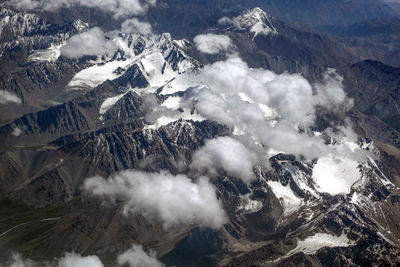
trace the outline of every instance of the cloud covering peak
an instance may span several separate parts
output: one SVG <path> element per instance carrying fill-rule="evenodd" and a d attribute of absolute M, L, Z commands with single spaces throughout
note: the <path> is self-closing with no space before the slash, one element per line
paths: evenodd
<path fill-rule="evenodd" d="M 330 151 L 323 138 L 311 135 L 306 131 L 299 131 L 299 127 L 308 127 L 314 124 L 317 106 L 329 102 L 329 108 L 340 107 L 346 98 L 336 100 L 332 102 L 332 98 L 326 94 L 344 95 L 340 80 L 328 79 L 317 87 L 317 93 L 313 94 L 313 86 L 304 78 L 300 75 L 294 74 L 276 74 L 268 70 L 258 69 L 252 69 L 240 58 L 233 56 L 224 61 L 217 62 L 207 66 L 195 77 L 187 77 L 203 85 L 192 91 L 189 102 L 195 103 L 195 109 L 204 117 L 232 128 L 234 135 L 241 136 L 241 140 L 248 148 L 255 147 L 263 148 L 264 151 L 270 149 L 286 153 L 305 156 L 310 159 L 316 158 L 325 154 Z"/>
<path fill-rule="evenodd" d="M 152 251 L 149 252 L 149 254 L 146 253 L 141 245 L 133 245 L 131 249 L 128 250 L 122 254 L 118 256 L 118 263 L 121 265 L 127 264 L 131 267 L 161 267 L 166 266 L 156 259 L 156 254 Z"/>
<path fill-rule="evenodd" d="M 352 101 L 347 98 L 342 86 L 342 79 L 333 69 L 328 69 L 322 83 L 312 84 L 299 74 L 277 74 L 269 70 L 251 68 L 240 58 L 236 55 L 230 55 L 226 60 L 207 65 L 197 72 L 180 74 L 170 85 L 172 89 L 176 83 L 178 88 L 186 87 L 185 96 L 180 99 L 179 105 L 194 110 L 205 119 L 224 125 L 231 129 L 231 137 L 221 137 L 207 142 L 206 145 L 193 154 L 191 166 L 191 170 L 205 170 L 212 175 L 221 170 L 227 175 L 242 179 L 247 182 L 254 178 L 253 167 L 258 164 L 268 167 L 270 155 L 278 153 L 292 154 L 309 160 L 332 154 L 339 154 L 343 152 L 334 145 L 328 145 L 324 137 L 313 132 L 318 110 L 340 114 L 352 107 Z M 332 123 L 327 130 L 331 136 L 334 132 L 340 138 L 355 138 L 348 123 L 345 121 Z"/>
<path fill-rule="evenodd" d="M 124 33 L 131 33 L 138 34 L 146 36 L 152 35 L 152 27 L 149 23 L 140 21 L 136 18 L 132 18 L 123 22 L 121 26 L 121 31 Z"/>
<path fill-rule="evenodd" d="M 194 169 L 208 169 L 211 171 L 216 173 L 218 169 L 223 169 L 229 176 L 241 178 L 246 181 L 251 181 L 254 177 L 253 168 L 257 161 L 257 155 L 248 149 L 239 141 L 227 136 L 228 137 L 220 137 L 216 139 L 209 140 L 204 146 L 193 154 L 191 168 Z"/>
<path fill-rule="evenodd" d="M 194 40 L 197 49 L 201 52 L 207 54 L 217 54 L 223 52 L 231 52 L 235 51 L 235 47 L 228 36 L 224 35 L 210 34 L 200 34 L 195 37 Z"/>
<path fill-rule="evenodd" d="M 136 170 L 128 170 L 112 176 L 106 179 L 99 177 L 95 177 L 87 179 L 84 184 L 84 189 L 95 195 L 102 196 L 113 199 L 122 199 L 125 203 L 124 211 L 127 213 L 137 213 L 141 214 L 149 219 L 155 219 L 161 221 L 166 228 L 182 224 L 195 224 L 215 228 L 221 227 L 225 221 L 225 214 L 221 202 L 217 199 L 216 190 L 206 177 L 200 177 L 195 183 L 185 175 L 179 175 L 175 176 L 166 171 L 158 173 L 148 173 Z"/>
<path fill-rule="evenodd" d="M 70 38 L 65 45 L 61 47 L 61 54 L 67 57 L 72 58 L 77 58 L 81 57 L 85 55 L 92 56 L 107 55 L 111 55 L 116 52 L 118 48 L 116 44 L 110 40 L 106 39 L 103 31 L 99 27 L 95 27 L 88 30 L 75 35 Z"/>

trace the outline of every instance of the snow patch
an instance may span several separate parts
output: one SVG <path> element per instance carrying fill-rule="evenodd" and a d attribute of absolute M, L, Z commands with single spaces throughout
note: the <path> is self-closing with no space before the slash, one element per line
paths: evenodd
<path fill-rule="evenodd" d="M 254 8 L 254 9 L 247 12 L 246 12 L 237 18 L 237 20 L 242 28 L 247 28 L 252 33 L 254 33 L 253 40 L 257 36 L 261 34 L 263 35 L 267 35 L 271 33 L 276 33 L 277 31 L 274 27 L 272 23 L 273 18 L 266 14 L 262 9 L 258 8 Z"/>
<path fill-rule="evenodd" d="M 163 95 L 173 94 L 177 92 L 182 92 L 186 90 L 188 88 L 192 86 L 196 86 L 196 83 L 191 81 L 189 78 L 191 76 L 184 74 L 180 75 L 179 74 L 176 78 L 169 82 L 164 86 L 163 86 L 161 91 L 160 94 Z"/>
<path fill-rule="evenodd" d="M 258 200 L 254 200 L 250 199 L 250 195 L 251 195 L 250 193 L 245 195 L 240 196 L 240 203 L 238 207 L 237 206 L 237 211 L 241 211 L 247 213 L 254 213 L 260 210 L 263 206 L 263 202 L 262 202 Z"/>
<path fill-rule="evenodd" d="M 170 65 L 165 60 L 161 53 L 156 53 L 145 56 L 141 61 L 143 66 L 146 74 L 149 78 L 149 82 L 151 87 L 155 87 L 156 88 L 160 87 L 175 77 L 176 73 L 172 69 Z"/>
<path fill-rule="evenodd" d="M 273 32 L 273 30 L 262 22 L 258 22 L 252 26 L 250 30 L 250 32 L 254 33 L 254 35 L 253 39 L 260 34 L 262 34 L 266 35 L 271 32 Z"/>
<path fill-rule="evenodd" d="M 40 50 L 35 52 L 28 57 L 27 61 L 30 62 L 41 62 L 45 61 L 49 62 L 53 62 L 57 61 L 61 54 L 60 49 L 64 44 L 60 44 L 62 45 L 52 46 L 44 50 Z"/>
<path fill-rule="evenodd" d="M 125 93 L 112 97 L 108 98 L 104 101 L 100 107 L 99 113 L 102 115 L 106 113 L 107 111 L 108 110 L 120 100 L 126 93 Z"/>
<path fill-rule="evenodd" d="M 372 208 L 373 206 L 373 204 L 369 198 L 357 192 L 354 192 L 351 198 L 350 203 L 357 206 L 365 208 Z"/>
<path fill-rule="evenodd" d="M 313 170 L 313 174 L 312 176 L 315 183 L 318 191 L 331 194 L 331 195 L 346 194 L 350 193 L 351 186 L 361 177 L 361 173 L 358 169 L 358 162 L 349 158 L 343 158 L 330 154 L 329 155 L 319 158 Z"/>
<path fill-rule="evenodd" d="M 353 242 L 350 241 L 344 233 L 340 236 L 337 236 L 325 233 L 317 233 L 312 236 L 310 236 L 303 240 L 298 241 L 297 247 L 289 252 L 286 257 L 288 257 L 295 254 L 299 252 L 303 252 L 305 254 L 314 254 L 320 249 L 326 247 L 347 247 L 353 245 Z"/>
<path fill-rule="evenodd" d="M 285 216 L 289 215 L 295 211 L 301 206 L 302 202 L 301 198 L 298 197 L 294 194 L 289 185 L 285 186 L 283 186 L 280 182 L 274 181 L 267 181 L 268 185 L 271 189 L 275 195 L 280 201 L 284 209 L 284 214 Z"/>
<path fill-rule="evenodd" d="M 178 109 L 180 106 L 180 100 L 181 98 L 177 96 L 173 96 L 171 97 L 170 97 L 162 103 L 162 106 L 164 106 L 171 109 Z"/>
<path fill-rule="evenodd" d="M 101 84 L 107 80 L 112 80 L 117 78 L 121 76 L 114 72 L 118 68 L 126 68 L 134 61 L 131 59 L 129 60 L 112 61 L 104 64 L 97 64 L 81 71 L 77 73 L 69 83 L 66 88 L 70 90 L 83 90 L 92 89 Z"/>
<path fill-rule="evenodd" d="M 151 129 L 155 130 L 170 123 L 180 120 L 180 119 L 185 120 L 199 121 L 203 121 L 205 119 L 201 115 L 196 112 L 192 113 L 188 110 L 186 109 L 182 112 L 178 111 L 172 116 L 162 116 L 159 118 L 157 120 L 154 124 L 145 126 L 145 129 Z"/>
<path fill-rule="evenodd" d="M 15 127 L 12 132 L 11 134 L 14 136 L 18 137 L 19 136 L 23 133 L 23 132 L 20 127 Z"/>
<path fill-rule="evenodd" d="M 310 186 L 308 178 L 309 176 L 302 171 L 296 166 L 295 166 L 289 162 L 282 165 L 291 175 L 293 179 L 293 180 L 297 185 L 304 192 L 308 192 L 315 197 L 319 196 L 317 192 Z"/>

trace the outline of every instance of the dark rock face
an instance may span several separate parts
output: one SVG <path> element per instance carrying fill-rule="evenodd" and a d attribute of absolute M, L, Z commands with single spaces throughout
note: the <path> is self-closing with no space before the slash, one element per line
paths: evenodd
<path fill-rule="evenodd" d="M 138 61 L 112 70 L 113 78 L 87 90 L 77 91 L 66 90 L 67 85 L 78 72 L 88 67 L 127 60 L 122 50 L 97 65 L 88 58 L 73 60 L 61 57 L 54 61 L 39 62 L 27 61 L 33 50 L 42 50 L 67 39 L 72 34 L 87 26 L 83 23 L 50 24 L 38 15 L 23 16 L 20 12 L 4 9 L 0 16 L 14 16 L 16 23 L 5 26 L 0 36 L 2 47 L 7 47 L 1 60 L 0 89 L 15 93 L 22 101 L 21 107 L 0 104 L 0 194 L 0 212 L 4 217 L 0 224 L 0 262 L 7 258 L 8 249 L 14 249 L 38 261 L 52 260 L 69 250 L 86 255 L 98 254 L 106 266 L 113 266 L 117 255 L 129 248 L 134 242 L 156 250 L 161 261 L 172 266 L 352 266 L 397 265 L 400 261 L 400 188 L 400 115 L 398 111 L 400 70 L 372 60 L 360 61 L 366 56 L 341 42 L 316 33 L 291 27 L 265 13 L 263 23 L 277 32 L 258 36 L 246 28 L 238 28 L 219 25 L 215 22 L 226 13 L 213 10 L 215 17 L 207 18 L 204 32 L 229 35 L 240 55 L 250 67 L 263 67 L 278 72 L 301 73 L 311 81 L 319 81 L 327 67 L 334 67 L 343 75 L 346 92 L 354 99 L 354 107 L 346 114 L 359 137 L 358 145 L 371 153 L 371 157 L 359 166 L 361 178 L 352 186 L 350 193 L 341 195 L 321 194 L 313 180 L 315 161 L 309 161 L 297 156 L 279 153 L 269 159 L 269 166 L 254 166 L 256 180 L 248 183 L 220 172 L 212 175 L 211 181 L 226 213 L 227 221 L 220 229 L 201 228 L 197 225 L 181 226 L 166 230 L 160 221 L 148 219 L 140 214 L 125 216 L 121 200 L 107 203 L 82 192 L 84 179 L 98 175 L 104 177 L 129 169 L 152 171 L 167 170 L 173 174 L 189 174 L 193 153 L 211 139 L 231 134 L 232 129 L 208 120 L 177 119 L 159 127 L 149 127 L 146 116 L 153 108 L 146 97 L 150 94 L 157 105 L 165 101 L 172 95 L 161 95 L 161 89 L 152 85 L 153 75 L 164 75 L 168 66 L 176 73 L 199 70 L 202 64 L 215 62 L 224 58 L 199 54 L 188 40 L 174 41 L 169 33 L 160 35 L 151 42 L 145 38 L 119 34 L 125 38 L 130 52 L 139 58 L 149 56 L 148 46 L 155 50 L 163 68 L 149 71 Z M 284 4 L 296 12 L 287 14 L 287 20 L 292 21 L 294 14 L 311 5 L 318 11 L 322 8 L 319 2 L 309 1 L 298 3 L 266 1 L 260 3 L 284 13 Z M 330 239 L 314 250 L 301 249 L 303 242 L 316 234 L 324 234 L 331 238 L 340 238 L 340 245 Z M 341 116 L 320 110 L 314 130 L 323 132 L 332 121 L 344 121 Z M 290 211 L 284 199 L 276 193 L 277 187 L 287 191 L 302 204 Z M 211 14 L 188 14 L 158 27 L 167 28 L 180 20 L 194 22 Z M 167 11 L 174 7 L 184 7 L 178 13 L 200 5 L 191 1 L 169 1 Z M 200 7 L 217 6 L 217 10 L 235 6 L 234 2 L 207 1 Z M 342 24 L 350 22 L 326 16 L 318 21 Z M 370 15 L 368 8 L 378 4 L 367 1 L 361 17 Z M 156 9 L 150 11 L 156 20 L 165 10 Z M 20 38 L 20 45 L 13 43 L 13 34 Z M 359 1 L 336 3 L 357 6 Z M 185 92 L 179 91 L 171 96 L 183 96 Z M 17 225 L 18 231 L 6 232 Z M 327 135 L 326 143 L 332 142 Z M 354 21 L 362 18 L 347 18 Z M 12 134 L 18 128 L 20 133 Z"/>
<path fill-rule="evenodd" d="M 137 87 L 140 88 L 144 88 L 148 86 L 149 86 L 149 84 L 142 72 L 137 64 L 135 64 L 127 69 L 124 74 L 115 80 L 114 81 L 117 85 L 121 87 L 125 87 L 129 85 L 133 88 Z"/>
<path fill-rule="evenodd" d="M 399 113 L 397 108 L 399 103 L 400 77 L 400 70 L 375 61 L 364 61 L 353 65 L 344 72 L 347 76 L 346 78 L 349 95 L 355 100 L 356 106 L 358 109 L 368 115 L 376 116 L 377 117 L 398 131 L 400 130 L 400 122 Z"/>

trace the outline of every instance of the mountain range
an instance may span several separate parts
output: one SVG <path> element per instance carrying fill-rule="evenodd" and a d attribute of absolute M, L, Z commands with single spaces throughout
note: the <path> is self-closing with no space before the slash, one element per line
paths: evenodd
<path fill-rule="evenodd" d="M 0 262 L 7 266 L 252 266 L 397 266 L 400 261 L 400 97 L 400 74 L 398 36 L 399 19 L 395 9 L 387 3 L 373 0 L 279 1 L 134 1 L 47 1 L 1 1 L 0 23 Z M 123 9 L 126 2 L 131 9 Z"/>

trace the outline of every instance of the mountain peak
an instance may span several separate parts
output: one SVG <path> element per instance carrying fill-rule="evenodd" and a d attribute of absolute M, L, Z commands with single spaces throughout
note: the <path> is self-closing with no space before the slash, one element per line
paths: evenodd
<path fill-rule="evenodd" d="M 242 28 L 247 29 L 254 34 L 253 38 L 260 34 L 267 35 L 271 33 L 278 33 L 274 25 L 278 21 L 276 19 L 265 12 L 265 11 L 258 7 L 250 10 L 245 11 L 237 17 L 239 23 Z"/>
<path fill-rule="evenodd" d="M 73 21 L 73 26 L 77 31 L 81 31 L 85 29 L 89 28 L 89 24 L 85 22 L 80 19 L 76 19 L 78 20 Z"/>

